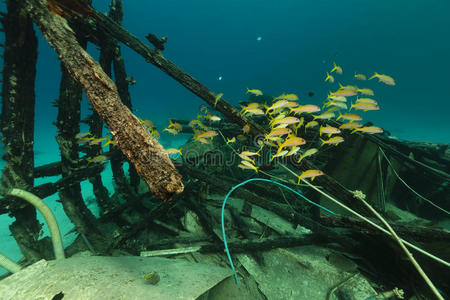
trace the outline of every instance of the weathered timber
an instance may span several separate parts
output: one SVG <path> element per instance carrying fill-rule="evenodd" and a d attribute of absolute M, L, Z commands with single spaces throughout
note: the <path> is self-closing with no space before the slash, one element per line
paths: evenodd
<path fill-rule="evenodd" d="M 183 191 L 183 185 L 181 178 L 167 154 L 161 146 L 140 123 L 137 117 L 121 102 L 116 87 L 112 81 L 103 71 L 97 62 L 92 59 L 80 46 L 66 20 L 59 17 L 50 11 L 44 0 L 24 0 L 25 6 L 27 11 L 42 33 L 44 37 L 55 50 L 70 73 L 82 86 L 93 107 L 108 126 L 120 149 L 135 166 L 138 173 L 147 184 L 154 196 L 165 201 L 169 200 L 174 193 L 179 193 Z"/>
<path fill-rule="evenodd" d="M 132 111 L 132 106 L 131 97 L 129 91 L 129 82 L 127 78 L 125 63 L 121 53 L 120 45 L 115 39 L 111 39 L 112 58 L 115 81 L 118 91 L 120 97 L 123 103 Z M 121 0 L 112 0 L 111 2 L 109 15 L 113 20 L 119 24 L 121 24 L 123 16 L 123 9 Z M 138 175 L 134 166 L 131 163 L 128 171 L 129 179 L 129 183 L 134 189 L 131 194 L 135 193 L 139 184 L 140 179 Z M 124 159 L 119 160 L 119 159 L 112 158 L 111 161 L 112 166 L 118 163 L 122 169 Z"/>
<path fill-rule="evenodd" d="M 426 243 L 437 242 L 437 241 L 450 244 L 450 232 L 444 229 L 426 227 L 424 226 L 417 226 L 410 224 L 407 225 L 403 224 L 390 223 L 395 232 L 405 240 L 413 240 L 419 242 Z M 321 216 L 319 222 L 325 226 L 334 227 L 350 228 L 356 230 L 364 230 L 366 234 L 383 235 L 385 234 L 378 230 L 366 222 L 355 217 L 343 216 L 329 216 Z M 376 220 L 371 220 L 381 226 L 381 223 Z"/>
<path fill-rule="evenodd" d="M 34 92 L 37 54 L 37 41 L 31 20 L 24 12 L 23 2 L 18 1 L 7 1 L 8 13 L 2 18 L 5 34 L 5 45 L 3 65 L 2 103 L 1 122 L 1 129 L 6 150 L 6 154 L 2 158 L 6 163 L 3 168 L 0 184 L 2 189 L 18 187 L 29 191 L 33 186 L 33 177 L 34 155 L 33 149 L 34 135 L 34 120 L 35 98 Z M 31 263 L 43 258 L 52 258 L 51 244 L 48 239 L 38 241 L 41 226 L 36 217 L 36 208 L 21 199 L 7 197 L 0 200 L 0 209 L 10 207 L 9 213 L 15 220 L 9 228 L 27 262 Z"/>

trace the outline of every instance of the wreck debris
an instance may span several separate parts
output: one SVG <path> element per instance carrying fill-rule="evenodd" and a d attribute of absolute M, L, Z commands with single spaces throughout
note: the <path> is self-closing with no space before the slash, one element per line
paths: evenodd
<path fill-rule="evenodd" d="M 140 123 L 138 119 L 131 112 L 120 100 L 116 87 L 110 78 L 106 75 L 98 64 L 81 48 L 72 31 L 67 25 L 66 20 L 62 19 L 51 13 L 43 0 L 28 0 L 25 5 L 26 9 L 51 46 L 57 51 L 63 63 L 74 78 L 82 85 L 91 104 L 108 126 L 118 145 L 127 157 L 135 166 L 138 173 L 147 184 L 155 197 L 165 201 L 169 200 L 174 193 L 179 193 L 183 191 L 183 186 L 180 176 L 162 147 Z"/>

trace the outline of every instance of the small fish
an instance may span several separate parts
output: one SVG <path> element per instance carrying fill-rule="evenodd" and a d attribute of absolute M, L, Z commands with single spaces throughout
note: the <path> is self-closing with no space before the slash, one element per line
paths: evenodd
<path fill-rule="evenodd" d="M 263 115 L 265 114 L 263 110 L 259 108 L 252 108 L 250 109 L 246 109 L 244 113 L 244 114 L 257 115 Z"/>
<path fill-rule="evenodd" d="M 349 123 L 345 123 L 338 127 L 341 129 L 344 130 L 352 130 L 356 128 L 362 127 L 363 125 L 363 124 L 355 122 L 351 122 Z"/>
<path fill-rule="evenodd" d="M 268 124 L 273 127 L 278 124 L 293 124 L 301 122 L 299 121 L 301 120 L 295 117 L 284 117 L 284 118 L 277 120 L 273 120 Z"/>
<path fill-rule="evenodd" d="M 348 101 L 347 100 L 345 96 L 340 96 L 329 94 L 327 97 L 327 99 L 330 99 L 335 101 L 344 102 L 344 103 Z"/>
<path fill-rule="evenodd" d="M 106 140 L 106 138 L 95 138 L 91 139 L 88 143 L 90 144 L 88 145 L 94 145 L 99 144 Z"/>
<path fill-rule="evenodd" d="M 335 92 L 330 93 L 331 96 L 345 96 L 343 97 L 353 96 L 357 94 L 357 92 L 355 90 L 351 89 L 340 89 Z"/>
<path fill-rule="evenodd" d="M 378 78 L 379 82 L 382 82 L 388 85 L 394 86 L 395 84 L 395 80 L 390 76 L 384 74 L 380 74 L 376 72 L 375 71 L 374 75 L 369 78 L 369 80 L 373 79 L 374 78 Z"/>
<path fill-rule="evenodd" d="M 227 139 L 226 144 L 228 144 L 236 142 L 236 137 L 234 137 L 230 139 Z"/>
<path fill-rule="evenodd" d="M 174 128 L 178 131 L 181 131 L 182 130 L 182 126 L 181 124 L 176 122 L 172 122 L 172 120 L 169 120 L 169 124 L 168 128 Z"/>
<path fill-rule="evenodd" d="M 215 108 L 218 102 L 221 98 L 223 95 L 223 93 L 218 93 L 220 94 L 217 94 L 215 98 L 214 106 Z"/>
<path fill-rule="evenodd" d="M 306 142 L 303 138 L 294 136 L 292 136 L 288 138 L 281 144 L 279 146 L 277 153 L 280 153 L 283 148 L 287 147 L 304 145 Z"/>
<path fill-rule="evenodd" d="M 383 129 L 379 127 L 375 126 L 366 126 L 368 127 L 363 127 L 354 129 L 351 133 L 358 132 L 356 131 L 363 132 L 371 134 L 379 133 L 383 133 Z"/>
<path fill-rule="evenodd" d="M 182 155 L 182 148 L 177 149 L 175 148 L 168 148 L 167 150 L 166 148 L 166 152 L 168 155 L 179 154 L 181 157 Z"/>
<path fill-rule="evenodd" d="M 88 164 L 93 163 L 105 163 L 108 159 L 108 157 L 104 155 L 98 155 L 96 156 L 91 158 L 87 160 Z"/>
<path fill-rule="evenodd" d="M 320 139 L 322 143 L 321 146 L 326 145 L 324 144 L 329 144 L 337 146 L 340 143 L 344 141 L 344 138 L 340 136 L 336 136 L 327 140 Z"/>
<path fill-rule="evenodd" d="M 357 80 L 363 81 L 367 79 L 367 77 L 363 74 L 355 73 L 354 78 Z"/>
<path fill-rule="evenodd" d="M 312 113 L 317 112 L 321 110 L 319 106 L 315 105 L 308 104 L 306 105 L 301 105 L 295 108 L 291 108 L 291 112 L 293 112 L 297 114 L 306 113 Z"/>
<path fill-rule="evenodd" d="M 250 93 L 256 96 L 260 96 L 263 95 L 262 91 L 258 89 L 251 89 L 247 88 L 247 92 L 245 93 Z"/>
<path fill-rule="evenodd" d="M 77 134 L 76 133 L 75 137 L 78 141 L 79 140 L 86 137 L 90 136 L 92 134 L 89 132 L 81 132 Z"/>
<path fill-rule="evenodd" d="M 212 139 L 213 137 L 218 135 L 218 132 L 213 130 L 209 130 L 211 131 L 204 132 L 194 136 L 194 141 L 198 141 L 199 139 L 204 138 L 202 139 L 210 138 Z"/>
<path fill-rule="evenodd" d="M 269 107 L 266 110 L 266 114 L 270 112 L 272 110 L 286 106 L 288 103 L 288 101 L 286 100 L 280 100 L 278 101 L 277 101 Z"/>
<path fill-rule="evenodd" d="M 341 67 L 339 66 L 334 62 L 333 61 L 333 66 L 334 66 L 332 70 L 331 69 L 331 73 L 334 72 L 335 72 L 340 75 L 344 72 L 343 71 Z"/>
<path fill-rule="evenodd" d="M 248 134 L 250 131 L 250 126 L 251 125 L 248 124 L 244 125 L 242 129 L 243 133 Z"/>
<path fill-rule="evenodd" d="M 204 128 L 205 126 L 206 125 L 202 124 L 200 120 L 194 119 L 196 120 L 191 120 L 188 124 L 189 126 L 193 128 L 194 127 Z"/>
<path fill-rule="evenodd" d="M 326 73 L 327 75 L 325 80 L 323 81 L 327 82 L 328 81 L 330 83 L 334 83 L 335 80 L 334 77 L 327 72 Z"/>
<path fill-rule="evenodd" d="M 364 95 L 369 96 L 373 96 L 374 94 L 373 90 L 372 90 L 368 88 L 358 88 L 357 91 L 358 92 Z"/>
<path fill-rule="evenodd" d="M 297 162 L 298 163 L 299 163 L 306 157 L 308 157 L 318 152 L 318 149 L 316 148 L 313 148 L 309 149 L 302 154 L 300 156 Z"/>
<path fill-rule="evenodd" d="M 271 161 L 275 158 L 280 157 L 282 157 L 288 154 L 289 150 L 283 150 L 279 152 L 278 152 L 271 157 L 270 161 Z"/>
<path fill-rule="evenodd" d="M 347 107 L 346 103 L 338 101 L 328 101 L 328 102 L 324 104 L 324 107 L 332 106 L 342 109 L 347 109 Z"/>
<path fill-rule="evenodd" d="M 300 149 L 299 147 L 295 146 L 296 147 L 291 147 L 291 151 L 290 149 L 289 152 L 285 155 L 286 157 L 289 156 L 295 155 Z"/>
<path fill-rule="evenodd" d="M 290 101 L 295 101 L 299 100 L 298 96 L 295 94 L 284 94 L 284 98 L 282 99 Z"/>
<path fill-rule="evenodd" d="M 356 103 L 369 103 L 374 105 L 378 105 L 377 101 L 373 99 L 369 98 L 358 98 L 357 100 L 356 98 Z"/>
<path fill-rule="evenodd" d="M 373 104 L 369 103 L 353 103 L 355 104 L 351 104 L 349 111 L 351 111 L 352 108 L 355 108 L 355 110 L 360 110 L 367 111 L 378 110 L 380 109 L 378 105 Z"/>
<path fill-rule="evenodd" d="M 302 179 L 311 178 L 312 181 L 318 176 L 324 175 L 323 171 L 317 170 L 310 169 L 310 170 L 305 171 L 300 174 L 300 176 L 298 176 L 298 183 L 296 184 L 300 184 L 300 182 Z"/>
<path fill-rule="evenodd" d="M 221 120 L 221 118 L 215 115 L 207 114 L 209 115 L 204 116 L 204 119 L 207 119 L 213 122 L 216 122 Z"/>
<path fill-rule="evenodd" d="M 333 134 L 337 134 L 341 133 L 340 129 L 330 126 L 321 126 L 319 130 L 320 136 L 323 134 L 328 134 L 329 136 Z"/>
<path fill-rule="evenodd" d="M 266 139 L 271 137 L 275 137 L 284 135 L 289 134 L 293 131 L 292 130 L 288 128 L 273 128 L 270 133 L 266 135 Z"/>
<path fill-rule="evenodd" d="M 259 152 L 258 154 L 259 150 L 258 152 L 247 151 L 243 151 L 239 154 L 249 157 L 250 156 L 256 156 L 254 155 L 260 156 Z"/>
<path fill-rule="evenodd" d="M 105 147 L 110 144 L 112 145 L 116 145 L 117 143 L 118 142 L 113 140 L 108 136 L 110 135 L 106 135 L 106 140 L 107 142 L 101 146 L 104 147 Z"/>
<path fill-rule="evenodd" d="M 328 120 L 334 118 L 335 116 L 334 112 L 326 112 L 324 113 L 319 115 L 315 115 L 313 116 L 313 120 L 318 119 L 324 120 Z"/>
<path fill-rule="evenodd" d="M 198 141 L 204 144 L 209 144 L 209 141 L 205 138 L 198 138 Z"/>
<path fill-rule="evenodd" d="M 180 132 L 176 129 L 174 128 L 166 128 L 162 130 L 165 131 L 166 131 L 174 135 L 176 135 Z"/>
<path fill-rule="evenodd" d="M 318 122 L 313 120 L 313 121 L 308 122 L 305 126 L 305 131 L 306 133 L 306 129 L 311 127 L 311 128 L 319 125 L 319 124 Z"/>
<path fill-rule="evenodd" d="M 244 160 L 237 166 L 244 169 L 253 169 L 257 174 L 258 170 L 258 166 L 257 168 L 254 164 L 247 160 Z"/>
<path fill-rule="evenodd" d="M 243 142 L 247 141 L 248 139 L 245 135 L 241 134 L 240 134 L 236 136 L 238 141 Z"/>
<path fill-rule="evenodd" d="M 336 120 L 342 119 L 347 120 L 354 121 L 358 121 L 362 120 L 362 117 L 356 114 L 351 113 L 347 113 L 341 114 L 339 111 L 339 115 Z"/>

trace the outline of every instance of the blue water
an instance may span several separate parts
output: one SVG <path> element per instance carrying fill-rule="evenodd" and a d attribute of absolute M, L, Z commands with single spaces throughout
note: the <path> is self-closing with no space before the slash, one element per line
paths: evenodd
<path fill-rule="evenodd" d="M 365 121 L 371 121 L 401 139 L 450 143 L 450 123 L 448 117 L 450 110 L 449 88 L 450 52 L 450 2 L 442 0 L 430 1 L 381 0 L 373 1 L 310 1 L 288 0 L 275 2 L 266 0 L 252 1 L 233 0 L 225 1 L 195 1 L 155 0 L 151 1 L 124 1 L 124 27 L 143 41 L 148 33 L 169 37 L 163 55 L 216 93 L 224 93 L 224 99 L 233 103 L 246 99 L 246 87 L 260 89 L 266 94 L 276 96 L 284 92 L 297 93 L 302 103 L 321 104 L 330 90 L 337 90 L 337 85 L 324 82 L 326 71 L 330 71 L 334 60 L 345 70 L 342 76 L 336 75 L 336 81 L 373 89 L 382 110 L 364 113 Z M 123 45 L 122 51 L 129 76 L 136 78 L 137 84 L 129 87 L 135 112 L 140 118 L 153 120 L 161 129 L 168 124 L 167 118 L 195 118 L 202 101 L 178 83 Z M 59 153 L 54 137 L 57 130 L 52 123 L 56 118 L 56 108 L 50 103 L 59 95 L 60 61 L 39 33 L 39 52 L 36 83 L 36 105 L 35 150 L 42 152 L 36 159 L 36 165 L 53 162 Z M 387 86 L 375 81 L 357 82 L 351 80 L 355 72 L 372 75 L 374 71 L 392 76 L 396 81 L 396 86 Z M 93 6 L 103 12 L 108 10 L 109 0 L 94 0 Z M 87 51 L 98 60 L 97 47 L 91 44 Z M 163 144 L 169 144 L 171 136 L 162 135 Z M 88 102 L 84 100 L 83 111 L 87 114 Z M 311 90 L 315 95 L 311 98 L 306 95 Z"/>

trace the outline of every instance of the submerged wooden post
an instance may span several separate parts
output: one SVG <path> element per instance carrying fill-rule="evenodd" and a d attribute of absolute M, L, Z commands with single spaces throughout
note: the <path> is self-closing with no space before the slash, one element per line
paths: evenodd
<path fill-rule="evenodd" d="M 150 134 L 147 129 L 143 127 L 138 119 L 121 101 L 114 83 L 103 71 L 97 62 L 80 46 L 66 20 L 51 12 L 45 0 L 24 0 L 27 11 L 42 33 L 44 37 L 55 50 L 71 75 L 80 83 L 93 107 L 105 122 L 121 150 L 134 165 L 138 173 L 147 184 L 154 196 L 164 201 L 168 201 L 173 194 L 182 192 L 184 187 L 179 174 L 164 149 Z"/>

